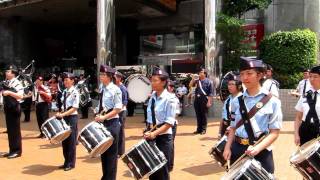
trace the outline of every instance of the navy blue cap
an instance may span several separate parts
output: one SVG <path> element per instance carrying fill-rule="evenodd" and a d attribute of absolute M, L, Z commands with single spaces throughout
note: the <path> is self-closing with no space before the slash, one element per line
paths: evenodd
<path fill-rule="evenodd" d="M 273 71 L 273 67 L 269 64 L 266 64 L 266 69 L 269 70 Z"/>
<path fill-rule="evenodd" d="M 109 66 L 105 65 L 101 65 L 100 68 L 100 72 L 105 73 L 111 73 L 113 74 L 117 71 Z"/>
<path fill-rule="evenodd" d="M 254 68 L 266 68 L 266 66 L 263 62 L 262 60 L 255 59 L 247 57 L 240 57 L 240 71 L 245 70 L 251 69 Z"/>
<path fill-rule="evenodd" d="M 17 72 L 18 70 L 17 66 L 16 66 L 12 64 L 8 65 L 6 68 L 6 70 L 10 70 L 15 71 Z"/>
<path fill-rule="evenodd" d="M 303 69 L 302 73 L 303 72 L 310 72 L 310 69 L 308 67 L 307 69 Z"/>
<path fill-rule="evenodd" d="M 310 73 L 315 73 L 320 74 L 320 66 L 319 65 L 314 67 L 310 70 Z"/>
<path fill-rule="evenodd" d="M 163 70 L 158 67 L 154 67 L 152 73 L 152 75 L 161 75 L 167 77 L 169 76 L 167 72 Z"/>
<path fill-rule="evenodd" d="M 74 79 L 75 77 L 76 76 L 72 73 L 68 72 L 64 72 L 63 74 L 63 78 L 65 78 Z"/>

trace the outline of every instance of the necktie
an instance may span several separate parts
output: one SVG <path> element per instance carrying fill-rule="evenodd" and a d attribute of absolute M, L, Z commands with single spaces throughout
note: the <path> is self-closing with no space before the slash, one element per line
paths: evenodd
<path fill-rule="evenodd" d="M 306 89 L 306 84 L 307 80 L 304 80 L 304 83 L 303 94 L 304 97 Z"/>
<path fill-rule="evenodd" d="M 67 92 L 65 90 L 64 94 L 63 98 L 64 96 L 63 106 L 64 104 L 64 111 L 67 111 L 66 106 L 66 101 L 67 95 L 66 97 Z"/>
<path fill-rule="evenodd" d="M 103 109 L 102 103 L 104 90 L 102 90 L 99 96 L 100 96 L 99 99 L 99 114 Z"/>
<path fill-rule="evenodd" d="M 154 127 L 156 125 L 155 110 L 154 111 L 155 107 L 155 100 L 156 99 L 152 98 L 151 106 L 152 118 L 152 122 Z"/>

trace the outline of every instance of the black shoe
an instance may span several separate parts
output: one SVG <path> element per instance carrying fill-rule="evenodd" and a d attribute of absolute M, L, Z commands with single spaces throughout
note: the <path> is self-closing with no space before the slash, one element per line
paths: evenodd
<path fill-rule="evenodd" d="M 45 138 L 44 134 L 40 134 L 35 138 Z"/>
<path fill-rule="evenodd" d="M 21 156 L 21 153 L 11 153 L 6 157 L 9 159 L 11 159 L 16 158 Z"/>
<path fill-rule="evenodd" d="M 203 135 L 206 134 L 206 130 L 204 130 L 199 134 Z"/>
<path fill-rule="evenodd" d="M 59 169 L 64 169 L 65 167 L 65 165 L 62 165 L 57 168 Z"/>
<path fill-rule="evenodd" d="M 64 171 L 69 171 L 74 168 L 70 166 L 68 166 L 64 168 Z"/>
<path fill-rule="evenodd" d="M 198 131 L 194 131 L 193 134 L 200 134 L 202 132 Z"/>
<path fill-rule="evenodd" d="M 9 153 L 4 153 L 0 156 L 5 157 L 7 157 L 11 154 Z"/>

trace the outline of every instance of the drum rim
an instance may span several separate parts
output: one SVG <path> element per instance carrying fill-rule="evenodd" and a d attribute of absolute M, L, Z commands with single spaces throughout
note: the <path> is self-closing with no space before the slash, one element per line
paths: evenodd
<path fill-rule="evenodd" d="M 298 153 L 299 149 L 294 152 L 291 156 L 290 159 L 290 163 L 295 164 L 300 163 L 305 160 L 306 160 L 316 152 L 320 147 L 320 143 L 319 141 L 315 141 L 315 144 L 313 146 L 311 151 L 305 154 L 307 155 L 302 159 L 301 157 L 297 158 Z M 318 148 L 315 148 L 316 147 Z"/>
<path fill-rule="evenodd" d="M 236 177 L 243 174 L 244 170 L 246 170 L 252 162 L 253 160 L 257 161 L 254 158 L 246 157 L 244 158 L 240 161 L 236 164 L 231 166 L 231 167 L 227 173 L 221 178 L 222 180 L 227 179 L 225 180 L 232 178 L 236 179 Z M 233 170 L 232 174 L 231 175 L 231 170 Z M 241 164 L 237 166 L 238 163 Z M 238 173 L 240 174 L 235 174 Z M 243 162 L 244 161 L 246 162 Z M 241 163 L 242 162 L 244 163 Z M 233 175 L 235 176 L 232 176 Z"/>
<path fill-rule="evenodd" d="M 109 137 L 106 137 L 108 138 L 100 142 L 95 148 L 93 148 L 89 154 L 91 158 L 95 158 L 102 154 L 112 146 L 114 140 L 113 136 Z M 113 141 L 109 144 L 111 145 L 107 147 L 106 150 L 101 153 L 97 154 L 95 155 L 97 156 L 92 156 L 97 152 L 95 152 L 98 148 L 98 147 L 107 142 L 109 141 Z"/>
<path fill-rule="evenodd" d="M 53 144 L 58 144 L 64 140 L 70 136 L 72 132 L 71 129 L 67 129 L 69 130 L 64 130 L 58 133 L 52 138 L 51 139 L 47 138 L 51 141 L 49 142 Z M 62 134 L 67 134 L 68 133 L 70 134 L 63 139 L 63 140 L 59 141 L 55 141 L 54 139 L 58 136 Z"/>
<path fill-rule="evenodd" d="M 50 120 L 54 119 L 57 119 L 56 116 L 52 116 L 54 117 L 49 118 L 42 124 L 40 129 L 42 129 L 46 123 L 47 124 Z M 60 121 L 65 120 L 63 118 L 58 121 Z"/>
<path fill-rule="evenodd" d="M 131 152 L 134 150 L 132 149 L 134 149 L 138 146 L 145 142 L 147 143 L 148 142 L 144 139 L 141 140 L 136 144 L 132 146 L 129 150 L 126 150 L 128 151 L 124 153 L 120 158 L 122 159 Z"/>
<path fill-rule="evenodd" d="M 84 130 L 88 128 L 87 127 L 91 125 L 91 124 L 95 124 L 96 123 L 103 126 L 102 123 L 94 121 L 93 121 L 89 123 L 84 126 L 79 133 L 77 139 L 78 139 Z"/>

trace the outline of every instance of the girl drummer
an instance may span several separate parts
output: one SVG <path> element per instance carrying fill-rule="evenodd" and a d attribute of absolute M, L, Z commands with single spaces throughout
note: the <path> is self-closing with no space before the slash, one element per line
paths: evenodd
<path fill-rule="evenodd" d="M 231 164 L 235 162 L 238 158 L 244 154 L 251 156 L 258 160 L 266 171 L 272 174 L 274 173 L 274 167 L 273 154 L 269 146 L 276 140 L 279 135 L 280 129 L 282 125 L 282 118 L 281 103 L 279 99 L 270 95 L 267 91 L 261 88 L 261 82 L 264 76 L 265 66 L 261 60 L 257 60 L 244 57 L 240 57 L 240 78 L 242 82 L 246 87 L 244 93 L 232 102 L 231 112 L 233 117 L 230 127 L 227 144 L 226 144 L 223 155 L 226 160 L 231 160 Z M 250 119 L 246 117 L 245 109 L 248 113 L 251 108 L 259 108 L 260 110 Z M 253 146 L 254 142 L 258 140 L 265 133 L 265 138 L 261 140 L 261 142 Z M 236 129 L 236 126 L 242 118 L 246 122 Z M 266 96 L 270 98 L 265 104 L 259 101 Z"/>
<path fill-rule="evenodd" d="M 230 94 L 224 102 L 222 114 L 222 119 L 220 123 L 220 125 L 218 137 L 220 139 L 225 133 L 227 128 L 229 127 L 231 119 L 231 102 L 235 99 L 240 95 L 242 94 L 242 84 L 240 80 L 239 73 L 233 73 L 228 77 L 228 81 L 227 87 L 228 85 L 228 90 Z"/>
<path fill-rule="evenodd" d="M 71 135 L 66 139 L 62 142 L 63 152 L 64 158 L 65 160 L 63 165 L 58 168 L 63 169 L 66 171 L 69 171 L 75 167 L 76 153 L 76 141 L 78 129 L 77 127 L 78 117 L 77 109 L 79 108 L 79 104 L 80 98 L 78 91 L 75 89 L 74 84 L 74 80 L 75 76 L 71 73 L 64 73 L 64 86 L 67 88 L 63 91 L 61 100 L 63 104 L 62 103 L 63 112 L 60 112 L 56 114 L 57 119 L 58 118 L 63 118 L 70 127 L 71 129 Z"/>
<path fill-rule="evenodd" d="M 306 94 L 301 96 L 298 102 L 295 107 L 295 108 L 297 112 L 296 114 L 294 128 L 295 132 L 294 136 L 295 138 L 294 140 L 296 145 L 302 145 L 307 142 L 313 139 L 318 137 L 320 135 L 319 130 L 319 116 L 320 112 L 319 103 L 317 102 L 317 98 L 319 98 L 320 86 L 320 66 L 316 66 L 311 69 L 310 74 L 310 82 L 313 88 L 306 93 Z"/>
<path fill-rule="evenodd" d="M 166 89 L 168 74 L 164 71 L 159 68 L 155 67 L 153 71 L 151 80 L 152 88 L 154 91 L 151 96 L 148 104 L 147 113 L 147 122 L 156 126 L 157 126 L 156 130 L 152 131 L 148 131 L 144 133 L 144 138 L 148 140 L 154 140 L 157 146 L 164 154 L 169 163 L 171 162 L 172 150 L 173 149 L 172 144 L 172 127 L 175 122 L 175 115 L 176 111 L 175 104 L 171 99 L 172 99 L 170 94 Z M 150 180 L 166 180 L 170 179 L 169 172 L 169 165 L 167 162 L 166 165 L 161 168 L 149 177 Z"/>
<path fill-rule="evenodd" d="M 100 97 L 98 111 L 100 114 L 103 110 L 107 112 L 103 115 L 102 114 L 95 117 L 95 121 L 102 122 L 106 129 L 110 132 L 114 139 L 113 143 L 101 156 L 101 160 L 103 173 L 102 180 L 115 180 L 117 172 L 117 164 L 118 146 L 119 136 L 120 130 L 119 113 L 122 108 L 122 96 L 120 88 L 112 82 L 115 71 L 114 69 L 110 67 L 105 65 L 100 65 L 100 82 L 101 80 Z"/>

